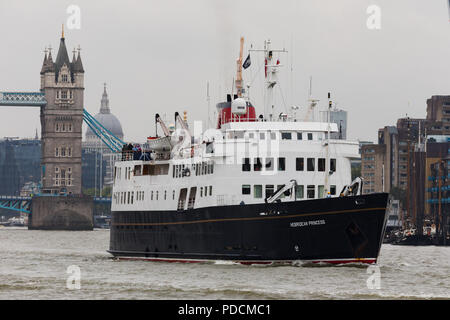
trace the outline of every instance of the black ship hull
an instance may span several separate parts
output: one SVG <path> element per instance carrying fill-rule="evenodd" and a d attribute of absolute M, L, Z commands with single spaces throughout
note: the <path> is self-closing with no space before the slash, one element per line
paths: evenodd
<path fill-rule="evenodd" d="M 210 207 L 179 211 L 120 211 L 112 212 L 110 236 L 110 253 L 117 258 L 128 259 L 144 259 L 162 261 L 195 262 L 224 260 L 240 262 L 245 264 L 302 261 L 340 263 L 355 262 L 376 263 L 380 250 L 385 231 L 387 218 L 386 212 L 388 193 L 380 193 L 367 195 L 265 204 L 238 205 Z"/>

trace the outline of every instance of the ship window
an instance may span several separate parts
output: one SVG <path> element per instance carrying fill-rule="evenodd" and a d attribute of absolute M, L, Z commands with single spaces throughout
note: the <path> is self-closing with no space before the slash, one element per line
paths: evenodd
<path fill-rule="evenodd" d="M 188 209 L 193 209 L 195 204 L 196 194 L 197 187 L 191 187 L 189 197 L 188 205 Z"/>
<path fill-rule="evenodd" d="M 310 199 L 314 199 L 315 197 L 315 186 L 313 185 L 308 185 L 307 188 L 307 198 Z"/>
<path fill-rule="evenodd" d="M 127 203 L 130 204 L 130 199 L 131 197 L 130 192 L 128 192 Z"/>
<path fill-rule="evenodd" d="M 262 158 L 254 158 L 254 171 L 261 171 L 262 166 L 261 159 Z"/>
<path fill-rule="evenodd" d="M 260 140 L 264 140 L 265 138 L 265 133 L 263 132 L 261 133 L 260 134 Z"/>
<path fill-rule="evenodd" d="M 173 178 L 175 178 L 175 170 L 176 166 L 174 165 L 172 165 L 173 174 Z M 145 164 L 144 167 L 145 169 Z"/>
<path fill-rule="evenodd" d="M 331 185 L 330 188 L 330 194 L 332 195 L 336 195 L 336 185 Z"/>
<path fill-rule="evenodd" d="M 154 191 L 151 191 L 151 200 L 153 200 Z"/>
<path fill-rule="evenodd" d="M 209 186 L 209 195 L 212 196 L 212 186 Z"/>
<path fill-rule="evenodd" d="M 140 165 L 135 165 L 134 170 L 134 176 L 140 176 L 141 174 L 142 166 Z"/>
<path fill-rule="evenodd" d="M 270 135 L 271 140 L 276 140 L 276 133 L 275 132 L 271 132 Z"/>
<path fill-rule="evenodd" d="M 135 191 L 131 192 L 131 204 L 135 203 L 134 202 L 134 192 Z"/>
<path fill-rule="evenodd" d="M 200 187 L 200 197 L 203 197 L 203 187 Z"/>
<path fill-rule="evenodd" d="M 240 131 L 235 131 L 234 134 L 234 139 L 240 139 L 244 138 L 244 132 Z"/>
<path fill-rule="evenodd" d="M 313 140 L 313 134 L 312 133 L 309 133 L 307 134 L 308 140 Z"/>
<path fill-rule="evenodd" d="M 165 189 L 164 194 L 164 200 L 168 199 L 167 198 L 167 192 Z"/>
<path fill-rule="evenodd" d="M 299 171 L 304 171 L 304 158 L 296 158 L 296 170 Z"/>
<path fill-rule="evenodd" d="M 266 185 L 265 194 L 266 192 L 266 198 L 269 197 L 274 194 L 274 185 Z"/>
<path fill-rule="evenodd" d="M 292 138 L 292 133 L 290 132 L 282 132 L 281 135 L 282 140 L 291 140 Z"/>
<path fill-rule="evenodd" d="M 284 158 L 278 158 L 278 171 L 285 171 L 285 160 L 287 160 L 283 157 Z"/>
<path fill-rule="evenodd" d="M 173 201 L 175 198 L 175 190 L 173 190 Z"/>
<path fill-rule="evenodd" d="M 301 132 L 297 132 L 297 140 L 303 140 L 302 135 L 302 133 Z"/>
<path fill-rule="evenodd" d="M 262 198 L 262 185 L 254 185 L 254 198 Z"/>
<path fill-rule="evenodd" d="M 266 158 L 265 161 L 265 169 L 268 171 L 273 171 L 273 166 L 274 158 Z"/>
<path fill-rule="evenodd" d="M 303 199 L 304 197 L 304 186 L 302 185 L 297 185 L 295 188 L 295 198 L 298 199 Z"/>
<path fill-rule="evenodd" d="M 330 171 L 335 172 L 336 170 L 336 159 L 330 159 Z"/>
<path fill-rule="evenodd" d="M 319 185 L 318 188 L 318 198 L 324 198 L 325 194 L 324 196 L 324 187 L 323 185 Z"/>
<path fill-rule="evenodd" d="M 251 193 L 251 186 L 249 185 L 242 185 L 242 194 L 245 195 L 250 195 Z"/>
<path fill-rule="evenodd" d="M 254 133 L 249 133 L 249 135 L 248 135 L 250 139 L 253 139 L 254 137 Z"/>
<path fill-rule="evenodd" d="M 325 158 L 319 158 L 318 161 L 318 171 L 322 171 L 321 172 L 325 171 Z"/>
<path fill-rule="evenodd" d="M 277 185 L 277 191 L 284 187 L 286 185 L 282 184 L 284 185 Z M 280 198 L 284 198 L 285 197 L 285 193 L 286 191 L 284 192 L 280 195 Z M 287 190 L 288 193 L 290 191 L 288 190 Z"/>
<path fill-rule="evenodd" d="M 178 203 L 178 210 L 184 210 L 185 204 L 187 193 L 187 188 L 182 188 L 180 191 L 180 193 Z"/>
<path fill-rule="evenodd" d="M 243 160 L 242 167 L 242 171 L 251 171 L 250 160 L 249 158 L 244 158 Z"/>
<path fill-rule="evenodd" d="M 158 200 L 159 191 L 156 191 L 156 200 Z"/>
<path fill-rule="evenodd" d="M 307 171 L 315 171 L 315 159 L 313 158 L 307 158 Z"/>

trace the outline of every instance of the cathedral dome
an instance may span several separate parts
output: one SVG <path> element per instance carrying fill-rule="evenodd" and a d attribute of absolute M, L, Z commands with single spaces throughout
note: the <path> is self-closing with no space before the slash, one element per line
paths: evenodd
<path fill-rule="evenodd" d="M 105 85 L 103 96 L 102 96 L 100 112 L 94 118 L 100 123 L 108 130 L 117 137 L 122 140 L 124 136 L 121 124 L 117 117 L 112 114 L 109 107 L 109 101 Z M 86 134 L 86 140 L 98 139 L 95 133 L 88 127 Z"/>

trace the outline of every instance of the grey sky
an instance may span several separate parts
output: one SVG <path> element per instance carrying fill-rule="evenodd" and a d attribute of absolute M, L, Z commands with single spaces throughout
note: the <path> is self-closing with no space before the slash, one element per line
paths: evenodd
<path fill-rule="evenodd" d="M 81 30 L 65 30 L 66 43 L 70 51 L 80 43 L 85 73 L 85 109 L 94 114 L 99 111 L 103 82 L 107 82 L 111 108 L 122 124 L 126 139 L 141 141 L 154 132 L 154 113 L 166 114 L 171 120 L 175 111 L 187 110 L 189 121 L 207 119 L 206 82 L 210 82 L 211 110 L 230 88 L 234 76 L 240 36 L 245 36 L 245 57 L 250 44 L 261 49 L 264 39 L 271 38 L 274 47 L 285 47 L 290 53 L 279 58 L 286 67 L 280 77 L 281 86 L 286 104 L 305 106 L 308 96 L 309 76 L 313 76 L 313 95 L 324 103 L 330 90 L 338 106 L 349 112 L 348 138 L 375 141 L 378 128 L 395 123 L 397 118 L 404 116 L 426 117 L 426 99 L 435 94 L 450 94 L 450 25 L 446 0 L 380 0 L 236 1 L 232 0 L 100 1 L 34 1 L 0 0 L 0 91 L 38 91 L 44 46 L 52 45 L 54 58 L 58 49 L 61 25 L 68 19 L 66 8 L 73 3 L 81 8 Z M 40 136 L 39 109 L 0 107 L 0 137 L 10 136 L 33 137 L 37 127 Z M 261 74 L 255 78 L 262 56 L 252 55 L 252 66 L 244 72 L 244 82 L 248 83 L 254 78 L 251 94 L 258 113 L 262 113 Z M 371 3 L 381 7 L 381 30 L 370 30 L 366 28 L 367 8 Z M 291 56 L 294 71 L 290 75 Z"/>

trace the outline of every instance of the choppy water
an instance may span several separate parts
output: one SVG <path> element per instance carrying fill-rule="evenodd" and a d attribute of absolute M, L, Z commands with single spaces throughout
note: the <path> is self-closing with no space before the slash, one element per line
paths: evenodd
<path fill-rule="evenodd" d="M 380 272 L 380 288 L 369 289 L 367 283 L 370 276 L 366 266 L 246 266 L 221 262 L 214 264 L 192 264 L 134 261 L 116 261 L 106 252 L 109 244 L 109 230 L 98 230 L 87 232 L 45 231 L 30 231 L 25 228 L 0 228 L 0 299 L 450 299 L 450 247 L 411 247 L 383 245 L 378 265 Z M 81 289 L 70 290 L 66 288 L 67 268 L 72 265 L 78 265 L 81 271 Z M 376 281 L 369 281 L 369 284 L 376 285 Z"/>

